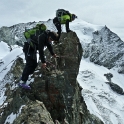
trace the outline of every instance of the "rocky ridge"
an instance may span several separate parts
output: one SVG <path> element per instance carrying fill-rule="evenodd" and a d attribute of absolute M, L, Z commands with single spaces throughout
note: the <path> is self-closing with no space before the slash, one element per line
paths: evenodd
<path fill-rule="evenodd" d="M 95 64 L 102 65 L 108 68 L 109 69 L 116 67 L 118 68 L 118 72 L 122 74 L 124 74 L 124 43 L 118 36 L 105 26 L 104 28 L 103 28 L 99 31 L 93 32 L 93 37 L 92 42 L 87 45 L 84 50 L 84 56 L 85 58 L 89 58 L 91 62 L 94 62 Z"/>
<path fill-rule="evenodd" d="M 24 90 L 17 87 L 13 88 L 15 84 L 14 80 L 19 77 L 23 67 L 24 66 L 21 58 L 18 58 L 15 62 L 11 70 L 11 72 L 10 70 L 7 76 L 12 75 L 10 80 L 5 87 L 6 87 L 6 91 L 5 93 L 6 99 L 4 103 L 1 107 L 1 110 L 0 123 L 9 123 L 7 121 L 10 115 L 12 114 L 16 116 L 12 124 L 23 124 L 21 123 L 30 124 L 60 124 L 92 124 L 90 123 L 99 124 L 103 124 L 103 123 L 100 119 L 93 115 L 89 113 L 89 112 L 83 98 L 81 94 L 82 89 L 76 79 L 79 69 L 80 61 L 82 57 L 82 48 L 78 38 L 74 32 L 70 32 L 72 33 L 65 34 L 63 33 L 60 40 L 60 43 L 54 45 L 54 49 L 59 57 L 60 58 L 55 59 L 51 59 L 49 55 L 48 51 L 46 51 L 46 56 L 48 61 L 48 65 L 47 70 L 41 70 L 40 67 L 40 60 L 38 66 L 35 72 L 31 77 L 30 80 L 31 78 L 30 84 L 32 89 L 29 91 Z"/>

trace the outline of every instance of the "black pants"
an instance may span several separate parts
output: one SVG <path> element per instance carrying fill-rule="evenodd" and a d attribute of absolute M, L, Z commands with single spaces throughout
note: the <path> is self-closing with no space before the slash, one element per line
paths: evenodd
<path fill-rule="evenodd" d="M 53 22 L 56 27 L 58 31 L 58 34 L 60 37 L 61 33 L 61 26 L 60 22 L 59 22 L 57 17 L 56 16 L 53 20 Z"/>
<path fill-rule="evenodd" d="M 34 73 L 35 69 L 37 66 L 37 61 L 36 50 L 30 47 L 31 46 L 27 43 L 25 43 L 23 49 L 23 50 L 25 54 L 26 64 L 23 71 L 21 79 L 23 81 L 27 81 L 29 76 L 29 75 Z"/>

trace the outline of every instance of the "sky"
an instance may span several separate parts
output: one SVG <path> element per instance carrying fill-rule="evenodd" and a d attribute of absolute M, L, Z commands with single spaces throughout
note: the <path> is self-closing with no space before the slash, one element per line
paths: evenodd
<path fill-rule="evenodd" d="M 123 15 L 124 9 L 124 0 L 72 0 L 68 2 L 67 0 L 61 0 L 63 1 L 57 0 L 30 0 L 30 2 L 25 0 L 0 0 L 0 27 L 5 26 L 11 26 L 20 23 L 25 23 L 34 21 L 38 22 L 39 21 L 45 21 L 49 19 L 50 18 L 51 19 L 55 17 L 55 11 L 59 8 L 67 9 L 68 10 L 72 13 L 75 13 L 78 17 L 78 18 L 90 23 L 100 25 L 107 25 L 108 28 L 111 28 L 115 33 L 117 32 L 121 37 L 123 34 L 124 28 L 123 23 L 124 25 L 124 13 Z"/>
<path fill-rule="evenodd" d="M 123 84 L 124 79 L 124 75 L 117 73 L 117 72 L 116 68 L 110 69 L 110 70 L 102 66 L 100 66 L 91 62 L 88 59 L 84 59 L 82 56 L 82 59 L 80 63 L 79 72 L 77 78 L 77 79 L 79 83 L 82 87 L 82 95 L 84 99 L 88 109 L 90 112 L 98 117 L 106 124 L 110 123 L 115 124 L 124 124 L 124 117 L 123 119 L 124 111 L 124 96 L 116 93 L 112 91 L 108 84 L 106 84 L 107 80 L 104 74 L 108 73 L 112 73 L 113 75 L 112 82 L 116 83 L 117 84 L 124 90 L 124 82 Z M 14 50 L 10 51 L 9 47 L 5 42 L 1 41 L 0 44 L 0 71 L 0 105 L 5 105 L 8 103 L 4 103 L 6 96 L 4 96 L 5 90 L 5 85 L 2 80 L 7 73 L 10 69 L 15 59 L 19 56 L 23 58 L 24 60 L 24 55 L 22 52 L 22 48 L 16 45 L 12 47 L 13 49 Z M 91 24 L 81 20 L 76 20 L 75 22 L 70 24 L 70 28 L 76 32 L 83 47 L 85 43 L 90 43 L 92 38 L 93 38 L 92 33 L 94 31 L 99 30 L 103 27 L 102 26 L 96 25 Z M 14 115 L 16 114 L 12 113 L 6 118 L 6 123 L 9 122 L 12 124 L 14 119 L 20 114 Z M 88 30 L 85 30 L 85 34 L 82 30 L 84 28 Z M 19 110 L 19 112 L 21 112 L 22 106 Z M 7 80 L 6 83 L 8 82 Z"/>

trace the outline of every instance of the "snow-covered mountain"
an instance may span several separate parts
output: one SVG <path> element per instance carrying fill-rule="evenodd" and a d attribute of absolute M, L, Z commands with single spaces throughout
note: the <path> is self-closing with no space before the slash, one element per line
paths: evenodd
<path fill-rule="evenodd" d="M 79 73 L 77 79 L 83 89 L 82 91 L 82 95 L 90 112 L 98 117 L 106 124 L 124 124 L 124 118 L 123 120 L 124 110 L 124 91 L 123 93 L 124 86 L 124 82 L 123 84 L 124 78 L 124 43 L 118 36 L 105 26 L 94 25 L 83 21 L 84 20 L 77 20 L 70 24 L 70 29 L 76 32 L 82 46 L 84 52 L 82 58 L 80 65 Z M 2 27 L 0 30 L 0 67 L 0 105 L 2 105 L 6 99 L 5 92 L 5 86 L 9 81 L 12 77 L 7 77 L 7 73 L 11 68 L 14 62 L 20 55 L 24 60 L 24 56 L 22 52 L 22 46 L 25 39 L 23 35 L 23 31 L 27 28 L 34 27 L 38 23 L 42 22 L 28 22 L 30 23 L 24 23 L 16 25 L 9 27 Z M 55 27 L 52 22 L 52 20 L 47 21 L 42 23 L 46 24 L 48 29 L 56 31 Z M 10 119 L 6 118 L 12 123 L 11 117 L 10 115 Z M 14 81 L 13 83 L 13 89 L 15 88 Z M 62 30 L 65 31 L 64 25 Z"/>

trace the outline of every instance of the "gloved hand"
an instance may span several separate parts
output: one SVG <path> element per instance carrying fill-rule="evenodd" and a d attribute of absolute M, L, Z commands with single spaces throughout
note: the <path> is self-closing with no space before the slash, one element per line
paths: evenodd
<path fill-rule="evenodd" d="M 56 58 L 58 56 L 55 54 L 52 56 Z"/>
<path fill-rule="evenodd" d="M 55 45 L 59 43 L 59 41 L 54 41 L 54 43 Z"/>
<path fill-rule="evenodd" d="M 42 68 L 46 68 L 46 63 L 42 63 Z"/>
<path fill-rule="evenodd" d="M 60 57 L 56 54 L 55 53 L 52 57 L 56 58 Z"/>
<path fill-rule="evenodd" d="M 67 29 L 67 34 L 69 32 L 73 32 L 73 31 L 69 29 L 68 31 Z"/>

